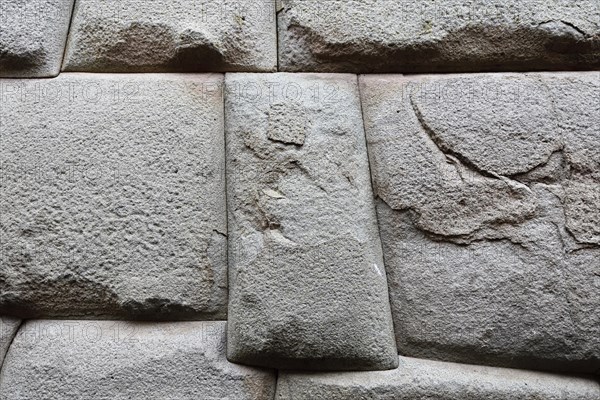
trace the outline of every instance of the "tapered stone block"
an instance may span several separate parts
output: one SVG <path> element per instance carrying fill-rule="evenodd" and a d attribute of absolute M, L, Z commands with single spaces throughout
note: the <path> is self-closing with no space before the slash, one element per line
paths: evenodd
<path fill-rule="evenodd" d="M 530 371 L 450 363 L 404 357 L 400 357 L 399 368 L 390 371 L 324 373 L 304 373 L 284 372 L 279 375 L 276 400 L 408 400 L 421 399 L 444 400 L 520 400 L 527 399 L 594 400 L 600 397 L 600 385 L 593 377 L 562 375 Z"/>
<path fill-rule="evenodd" d="M 471 363 L 541 369 L 594 372 L 600 370 L 600 297 L 598 293 L 600 270 L 600 109 L 597 96 L 600 89 L 599 73 L 575 73 L 446 75 L 406 77 L 395 75 L 361 76 L 361 91 L 375 191 L 379 198 L 378 217 L 388 275 L 398 348 L 403 355 Z"/>
<path fill-rule="evenodd" d="M 230 0 L 79 0 L 76 4 L 64 66 L 65 71 L 111 72 L 250 71 L 275 71 L 277 64 L 276 24 L 275 19 L 275 2 L 271 0 L 246 1 Z"/>
<path fill-rule="evenodd" d="M 383 369 L 395 367 L 397 363 L 388 298 L 387 285 L 373 204 L 356 75 L 272 74 L 227 74 L 226 79 L 226 120 L 230 285 L 228 357 L 231 361 L 282 368 L 315 369 Z"/>
<path fill-rule="evenodd" d="M 600 6 L 597 0 L 572 1 L 568 0 L 549 1 L 543 0 L 450 0 L 428 1 L 395 0 L 281 0 L 278 13 L 279 65 L 282 71 L 327 72 L 379 72 L 496 71 L 567 69 L 594 69 L 600 65 Z"/>
<path fill-rule="evenodd" d="M 141 323 L 109 321 L 33 320 L 25 323 L 16 336 L 5 362 L 0 383 L 0 398 L 15 400 L 44 399 L 161 399 L 218 400 L 222 399 L 251 400 L 269 400 L 273 398 L 275 389 L 275 372 L 236 365 L 228 362 L 225 357 L 225 322 L 193 322 Z"/>
<path fill-rule="evenodd" d="M 15 318 L 9 317 L 0 317 L 0 369 L 2 366 L 5 355 L 8 350 L 17 331 L 21 323 L 21 320 Z"/>
<path fill-rule="evenodd" d="M 0 78 L 7 77 L 15 78 L 20 77 L 26 78 L 35 77 L 52 77 L 58 75 L 60 70 L 66 43 L 74 0 L 3 0 L 0 4 Z"/>
<path fill-rule="evenodd" d="M 222 83 L 223 75 L 120 75 L 62 74 L 54 80 L 0 80 L 2 114 L 0 134 L 1 190 L 0 219 L 2 227 L 0 269 L 0 313 L 24 317 L 44 317 L 176 319 L 225 318 L 227 301 L 226 228 Z"/>

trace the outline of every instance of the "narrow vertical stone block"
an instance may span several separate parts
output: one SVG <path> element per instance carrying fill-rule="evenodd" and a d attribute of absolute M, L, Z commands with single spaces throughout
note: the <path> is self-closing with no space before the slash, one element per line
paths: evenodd
<path fill-rule="evenodd" d="M 228 356 L 231 361 L 282 368 L 343 369 L 389 369 L 397 365 L 383 261 L 374 210 L 356 75 L 284 74 L 227 74 L 226 79 L 226 127 L 227 159 L 230 286 Z"/>
<path fill-rule="evenodd" d="M 2 366 L 5 355 L 8 350 L 15 335 L 21 323 L 20 319 L 10 317 L 2 316 L 0 319 L 0 369 Z"/>

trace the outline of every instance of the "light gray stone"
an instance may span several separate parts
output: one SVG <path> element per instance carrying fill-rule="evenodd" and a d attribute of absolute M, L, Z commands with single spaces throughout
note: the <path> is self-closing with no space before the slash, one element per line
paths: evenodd
<path fill-rule="evenodd" d="M 230 293 L 228 343 L 228 357 L 231 361 L 282 368 L 315 369 L 390 369 L 397 364 L 386 282 L 371 189 L 368 163 L 356 75 L 287 74 L 226 74 L 226 124 L 228 203 Z"/>
<path fill-rule="evenodd" d="M 393 0 L 279 0 L 278 12 L 279 64 L 282 71 L 346 72 L 402 72 L 532 70 L 594 68 L 600 66 L 600 5 L 597 0 L 572 1 L 568 0 L 451 0 L 429 1 Z"/>
<path fill-rule="evenodd" d="M 74 0 L 1 0 L 0 5 L 0 77 L 53 77 L 59 73 L 65 47 Z"/>
<path fill-rule="evenodd" d="M 534 400 L 538 399 L 551 400 L 597 400 L 600 396 L 600 384 L 589 377 L 561 375 L 540 372 L 468 365 L 401 357 L 399 369 L 388 371 L 328 373 L 303 373 L 281 372 L 278 380 L 276 400 L 412 400 L 417 399 L 440 400 Z"/>
<path fill-rule="evenodd" d="M 0 319 L 0 369 L 2 366 L 5 355 L 8 350 L 15 335 L 21 323 L 20 319 L 10 317 L 2 316 Z"/>
<path fill-rule="evenodd" d="M 117 72 L 230 71 L 275 71 L 277 64 L 275 9 L 274 1 L 204 0 L 77 0 L 65 58 L 64 71 Z"/>
<path fill-rule="evenodd" d="M 594 96 L 600 89 L 599 73 L 493 74 L 402 77 L 397 75 L 361 76 L 361 90 L 375 193 L 380 198 L 377 209 L 399 352 L 404 355 L 462 362 L 527 368 L 592 372 L 600 370 L 600 295 L 600 243 L 598 239 L 600 192 L 599 165 L 600 159 L 600 107 Z"/>
<path fill-rule="evenodd" d="M 0 313 L 24 317 L 45 317 L 177 319 L 225 318 L 227 301 L 226 230 L 222 75 L 164 75 L 62 74 L 54 80 L 0 80 L 2 115 L 0 158 L 2 162 L 0 220 L 2 228 L 0 270 Z"/>
<path fill-rule="evenodd" d="M 26 322 L 17 335 L 7 356 L 0 381 L 0 398 L 15 400 L 48 399 L 138 399 L 266 400 L 273 398 L 275 389 L 275 372 L 237 365 L 227 362 L 225 355 L 225 322 L 193 322 L 141 323 L 110 321 L 76 321 L 34 320 Z"/>

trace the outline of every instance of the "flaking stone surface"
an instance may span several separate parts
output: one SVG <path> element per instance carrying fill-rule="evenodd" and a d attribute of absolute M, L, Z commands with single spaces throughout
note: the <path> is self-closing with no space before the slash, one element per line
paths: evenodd
<path fill-rule="evenodd" d="M 153 319 L 225 319 L 227 299 L 226 224 L 224 168 L 223 104 L 220 89 L 223 79 L 220 74 L 197 75 L 105 75 L 64 73 L 54 80 L 0 80 L 2 102 L 0 210 L 2 256 L 0 260 L 0 313 L 24 317 L 47 317 Z"/>
<path fill-rule="evenodd" d="M 65 71 L 116 72 L 231 71 L 274 71 L 277 64 L 275 13 L 274 2 L 269 0 L 248 1 L 230 0 L 210 0 L 204 1 L 182 0 L 80 0 L 76 4 L 64 65 Z"/>
<path fill-rule="evenodd" d="M 356 75 L 285 74 L 226 74 L 226 119 L 228 212 L 230 236 L 229 257 L 230 294 L 228 336 L 228 358 L 235 362 L 283 368 L 314 369 L 390 369 L 397 364 L 386 282 L 374 210 Z"/>
<path fill-rule="evenodd" d="M 560 375 L 541 372 L 469 365 L 400 357 L 399 368 L 390 371 L 307 373 L 281 372 L 279 376 L 277 388 L 276 400 L 410 400 L 418 399 L 439 400 L 535 400 L 597 400 L 600 396 L 600 384 L 591 377 Z"/>
<path fill-rule="evenodd" d="M 58 75 L 60 70 L 66 42 L 73 5 L 73 0 L 3 0 L 0 4 L 0 78 L 5 77 L 52 77 Z"/>
<path fill-rule="evenodd" d="M 361 76 L 361 90 L 375 191 L 379 198 L 378 217 L 390 287 L 390 294 L 399 352 L 405 355 L 462 362 L 530 368 L 593 372 L 600 370 L 600 297 L 598 293 L 600 270 L 600 175 L 600 109 L 597 97 L 600 87 L 598 72 L 583 73 L 495 74 L 403 77 L 398 75 Z"/>
<path fill-rule="evenodd" d="M 15 400 L 46 399 L 112 399 L 223 400 L 271 400 L 275 390 L 275 372 L 228 363 L 225 356 L 225 322 L 192 322 L 142 323 L 110 321 L 33 320 L 26 322 L 15 338 L 0 377 L 0 398 Z"/>
<path fill-rule="evenodd" d="M 281 0 L 278 7 L 279 66 L 282 71 L 339 72 L 411 72 L 505 70 L 591 69 L 600 66 L 600 3 L 596 0 L 571 1 L 523 0 L 452 0 L 430 1 L 395 0 Z"/>

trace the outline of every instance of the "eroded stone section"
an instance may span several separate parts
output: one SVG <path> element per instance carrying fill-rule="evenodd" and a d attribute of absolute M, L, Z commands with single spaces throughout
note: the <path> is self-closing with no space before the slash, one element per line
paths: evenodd
<path fill-rule="evenodd" d="M 225 318 L 227 301 L 226 224 L 224 165 L 223 100 L 220 91 L 223 75 L 114 75 L 62 74 L 54 80 L 0 80 L 2 107 L 0 205 L 1 238 L 0 283 L 0 313 L 23 317 L 45 317 L 155 319 Z"/>
<path fill-rule="evenodd" d="M 275 15 L 274 2 L 267 0 L 252 2 L 233 0 L 209 0 L 205 1 L 183 0 L 80 0 L 76 4 L 64 66 L 65 71 L 118 72 L 229 71 L 275 71 L 277 62 Z"/>
<path fill-rule="evenodd" d="M 379 198 L 378 215 L 390 288 L 399 353 L 419 357 L 482 364 L 592 372 L 600 369 L 600 327 L 597 316 L 600 300 L 596 294 L 600 272 L 600 248 L 598 239 L 598 192 L 600 184 L 595 167 L 600 157 L 599 108 L 589 95 L 600 90 L 599 73 L 582 73 L 465 75 L 407 77 L 387 75 L 361 77 L 363 107 L 376 194 Z"/>
<path fill-rule="evenodd" d="M 60 69 L 65 47 L 74 0 L 40 0 L 36 1 L 20 0 L 3 0 L 0 4 L 0 77 L 52 77 L 58 75 Z"/>
<path fill-rule="evenodd" d="M 356 75 L 270 74 L 228 74 L 226 80 L 226 114 L 228 211 L 230 235 L 229 260 L 230 291 L 228 341 L 228 356 L 231 361 L 281 368 L 316 369 L 383 369 L 395 367 L 397 363 L 385 276 L 373 202 Z"/>
<path fill-rule="evenodd" d="M 0 368 L 2 367 L 4 358 L 6 353 L 7 352 L 18 329 L 21 324 L 21 320 L 15 318 L 3 316 L 4 317 L 0 317 Z"/>
<path fill-rule="evenodd" d="M 280 373 L 275 398 L 279 400 L 349 400 L 353 399 L 402 400 L 426 399 L 445 400 L 449 399 L 476 400 L 567 399 L 572 400 L 596 400 L 600 395 L 600 384 L 591 377 L 561 375 L 523 370 L 508 369 L 441 362 L 404 357 L 400 357 L 399 369 L 388 371 L 326 373 L 296 373 L 288 372 Z"/>
<path fill-rule="evenodd" d="M 0 398 L 20 400 L 37 398 L 54 399 L 93 398 L 130 399 L 154 398 L 169 399 L 212 399 L 269 400 L 273 398 L 275 389 L 275 372 L 236 365 L 228 362 L 225 356 L 225 322 L 192 322 L 142 323 L 111 321 L 34 320 L 26 322 L 17 335 L 5 361 L 0 389 Z"/>
<path fill-rule="evenodd" d="M 282 0 L 278 10 L 279 64 L 282 71 L 344 72 L 402 72 L 532 70 L 593 68 L 600 65 L 600 9 L 596 0 L 550 2 L 543 0 L 509 1 L 491 0 L 477 0 L 468 2 L 457 0 L 418 2 L 407 0 Z"/>

